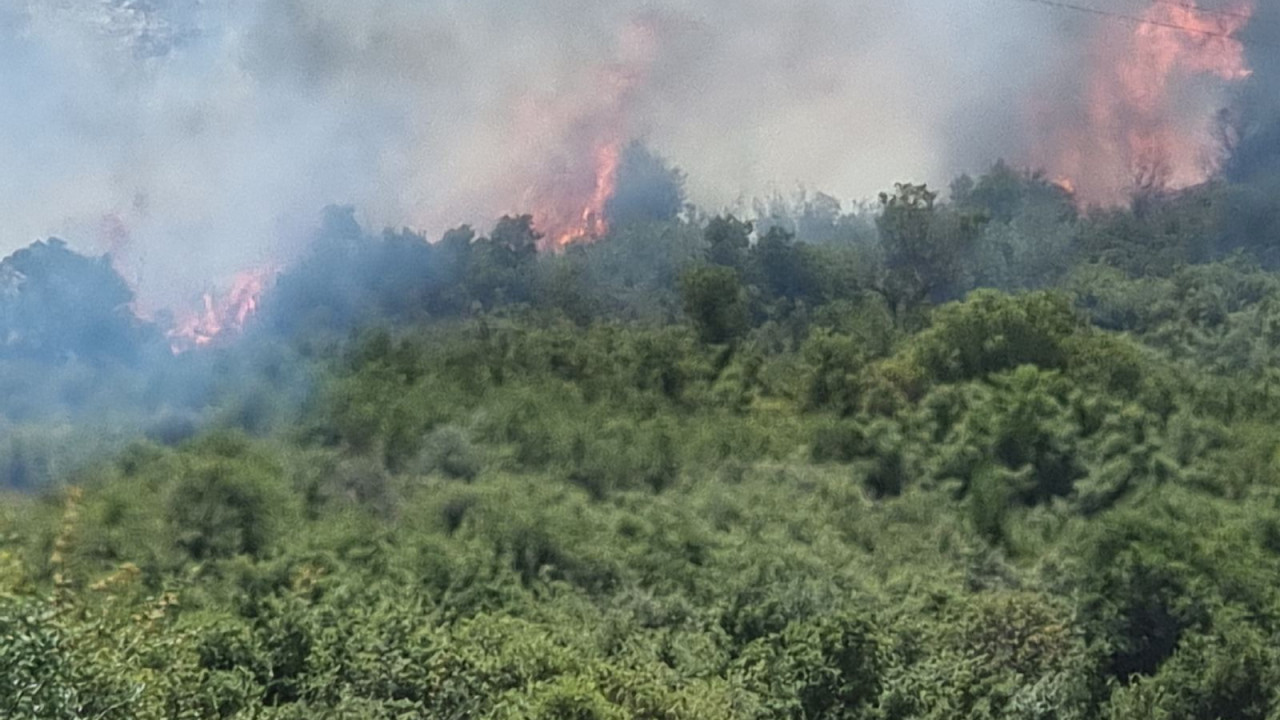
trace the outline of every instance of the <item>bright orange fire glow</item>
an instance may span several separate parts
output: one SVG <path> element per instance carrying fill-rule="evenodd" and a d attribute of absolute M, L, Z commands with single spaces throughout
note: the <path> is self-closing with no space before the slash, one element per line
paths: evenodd
<path fill-rule="evenodd" d="M 1249 0 L 1230 8 L 1211 12 L 1188 3 L 1153 2 L 1141 16 L 1146 23 L 1129 28 L 1110 22 L 1099 30 L 1083 91 L 1084 110 L 1073 117 L 1060 107 L 1042 108 L 1036 123 L 1044 130 L 1038 160 L 1075 190 L 1079 202 L 1104 205 L 1122 204 L 1137 190 L 1174 190 L 1205 182 L 1220 166 L 1225 156 L 1214 127 L 1224 88 L 1251 75 L 1238 33 L 1249 23 L 1253 7 Z"/>
<path fill-rule="evenodd" d="M 257 312 L 262 294 L 268 289 L 276 274 L 273 267 L 236 273 L 226 293 L 218 295 L 210 292 L 203 293 L 200 309 L 181 315 L 168 335 L 172 351 L 176 354 L 196 348 L 208 346 L 225 336 L 243 331 L 247 321 Z"/>
<path fill-rule="evenodd" d="M 554 249 L 562 248 L 573 242 L 598 239 L 609 231 L 606 206 L 616 190 L 617 175 L 622 153 L 622 142 L 615 140 L 607 140 L 598 145 L 593 154 L 593 168 L 592 187 L 584 203 L 580 198 L 586 194 L 587 187 L 581 187 L 582 192 L 568 192 L 542 206 L 535 215 L 535 224 L 546 236 L 544 243 Z"/>
<path fill-rule="evenodd" d="M 649 81 L 665 19 L 655 15 L 635 19 L 618 38 L 616 62 L 597 69 L 579 92 L 526 100 L 526 117 L 534 131 L 529 133 L 531 145 L 545 146 L 544 160 L 531 170 L 534 180 L 523 189 L 520 207 L 531 208 L 535 227 L 543 234 L 542 249 L 559 250 L 572 243 L 596 240 L 608 232 L 607 206 L 617 189 L 618 175 L 626 146 L 636 132 L 633 114 L 638 92 Z"/>

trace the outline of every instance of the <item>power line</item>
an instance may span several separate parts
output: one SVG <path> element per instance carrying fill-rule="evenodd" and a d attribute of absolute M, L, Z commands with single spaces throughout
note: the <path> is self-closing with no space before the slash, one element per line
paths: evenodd
<path fill-rule="evenodd" d="M 1246 20 L 1252 19 L 1253 13 L 1221 9 L 1200 7 L 1196 3 L 1183 0 L 1145 0 L 1152 4 L 1179 8 L 1204 15 L 1209 15 Z"/>
<path fill-rule="evenodd" d="M 1136 25 L 1155 26 L 1210 37 L 1239 40 L 1232 34 L 1198 28 L 1109 11 L 1098 8 L 1086 6 L 1060 0 L 1018 0 L 1022 2 L 1038 4 L 1043 6 L 1106 17 L 1131 23 Z"/>

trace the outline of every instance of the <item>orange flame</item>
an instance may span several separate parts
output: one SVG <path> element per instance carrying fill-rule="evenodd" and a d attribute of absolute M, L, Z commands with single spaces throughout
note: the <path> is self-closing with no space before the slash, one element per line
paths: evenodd
<path fill-rule="evenodd" d="M 610 230 L 606 208 L 615 191 L 625 147 L 635 131 L 633 113 L 638 91 L 648 83 L 666 21 L 659 15 L 645 15 L 634 19 L 618 39 L 617 60 L 597 70 L 583 95 L 527 99 L 527 111 L 534 127 L 549 126 L 550 132 L 532 137 L 539 144 L 545 143 L 550 151 L 533 171 L 535 179 L 523 189 L 522 207 L 533 208 L 534 225 L 544 234 L 543 249 L 561 249 L 570 243 L 597 240 Z"/>
<path fill-rule="evenodd" d="M 202 295 L 200 309 L 182 314 L 168 334 L 171 350 L 177 354 L 196 348 L 208 346 L 230 333 L 238 334 L 243 331 L 248 320 L 257 312 L 262 295 L 270 285 L 276 273 L 273 267 L 236 273 L 226 294 L 217 295 L 209 291 Z"/>
<path fill-rule="evenodd" d="M 593 167 L 592 188 L 585 202 L 579 201 L 580 194 L 570 191 L 561 197 L 544 204 L 535 214 L 535 224 L 546 236 L 546 243 L 553 249 L 560 249 L 574 242 L 598 239 L 607 233 L 609 228 L 605 207 L 616 191 L 617 176 L 622 154 L 622 142 L 608 139 L 597 146 L 593 154 Z"/>
<path fill-rule="evenodd" d="M 1236 35 L 1249 23 L 1253 8 L 1250 0 L 1229 10 L 1208 12 L 1189 0 L 1185 3 L 1153 2 L 1142 16 L 1144 22 L 1130 30 L 1108 23 L 1097 36 L 1094 67 L 1090 70 L 1084 94 L 1087 107 L 1075 120 L 1058 108 L 1044 108 L 1036 124 L 1045 129 L 1039 161 L 1072 186 L 1081 202 L 1106 205 L 1123 204 L 1134 190 L 1180 189 L 1204 182 L 1220 167 L 1225 155 L 1213 129 L 1223 88 L 1250 75 L 1243 45 Z"/>

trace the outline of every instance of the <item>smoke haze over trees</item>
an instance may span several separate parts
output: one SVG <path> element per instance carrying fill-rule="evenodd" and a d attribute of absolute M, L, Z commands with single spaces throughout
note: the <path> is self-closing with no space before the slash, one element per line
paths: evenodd
<path fill-rule="evenodd" d="M 541 0 L 519 4 L 386 1 L 373 13 L 360 3 L 314 0 L 262 4 L 181 0 L 36 0 L 6 6 L 0 16 L 0 61 L 10 70 L 0 82 L 0 166 L 17 169 L 0 180 L 0 253 L 55 234 L 87 254 L 109 253 L 150 311 L 191 303 L 194 289 L 227 281 L 235 271 L 291 261 L 303 252 L 317 207 L 350 204 L 368 226 L 414 227 L 434 237 L 460 222 L 483 226 L 506 214 L 535 213 L 558 202 L 557 187 L 589 192 L 594 183 L 593 154 L 639 139 L 689 173 L 688 199 L 713 210 L 806 183 L 843 199 L 866 199 L 901 179 L 942 187 L 954 175 L 1005 157 L 1017 166 L 1058 165 L 1036 132 L 1086 119 L 1097 42 L 1133 32 L 1127 24 L 1027 3 L 923 0 L 877 5 L 809 0 L 799 3 L 744 2 L 729 8 L 702 0 L 596 4 Z M 1194 95 L 1199 118 L 1230 110 L 1247 129 L 1241 142 L 1266 145 L 1277 115 L 1269 90 L 1277 82 L 1274 8 L 1263 7 L 1243 33 L 1253 74 L 1241 92 L 1212 81 Z"/>
<path fill-rule="evenodd" d="M 0 718 L 22 720 L 397 718 L 1031 720 L 1161 718 L 1274 720 L 1280 705 L 1280 134 L 1277 5 L 1131 1 L 1134 22 L 1021 1 L 571 2 L 32 0 L 0 5 L 0 443 Z"/>

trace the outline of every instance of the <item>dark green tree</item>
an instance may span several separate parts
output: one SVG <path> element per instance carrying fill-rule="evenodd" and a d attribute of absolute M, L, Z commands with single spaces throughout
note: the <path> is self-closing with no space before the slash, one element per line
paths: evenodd
<path fill-rule="evenodd" d="M 713 344 L 734 343 L 748 330 L 748 307 L 746 299 L 746 292 L 736 271 L 729 267 L 699 267 L 686 272 L 681 281 L 681 295 L 685 312 L 703 342 Z"/>
<path fill-rule="evenodd" d="M 746 264 L 753 224 L 730 216 L 716 216 L 708 224 L 704 232 L 704 236 L 707 247 L 707 260 L 712 264 L 741 270 L 745 268 Z"/>
<path fill-rule="evenodd" d="M 766 291 L 774 298 L 815 302 L 820 300 L 823 284 L 816 269 L 814 256 L 808 252 L 808 247 L 795 241 L 794 235 L 775 225 L 753 246 L 751 254 L 752 262 L 751 275 L 762 283 Z"/>
<path fill-rule="evenodd" d="M 882 212 L 877 222 L 885 257 L 885 274 L 879 288 L 900 320 L 907 310 L 925 301 L 940 302 L 955 298 L 961 291 L 963 262 L 978 235 L 980 220 L 938 204 L 937 194 L 924 185 L 898 184 L 893 194 L 881 193 L 880 198 Z"/>
<path fill-rule="evenodd" d="M 536 259 L 538 243 L 543 236 L 534 229 L 532 215 L 523 215 L 518 217 L 504 216 L 497 224 L 488 237 L 475 241 L 472 247 L 468 269 L 467 285 L 470 296 L 488 308 L 504 304 L 526 302 L 531 299 L 533 287 L 533 265 Z"/>
<path fill-rule="evenodd" d="M 137 359 L 146 341 L 159 339 L 155 329 L 138 320 L 130 306 L 135 296 L 127 283 L 115 272 L 108 257 L 90 258 L 71 251 L 64 241 L 55 238 L 29 245 L 0 262 L 0 356 L 28 357 L 46 361 L 61 361 L 77 358 L 96 363 L 112 360 Z"/>

